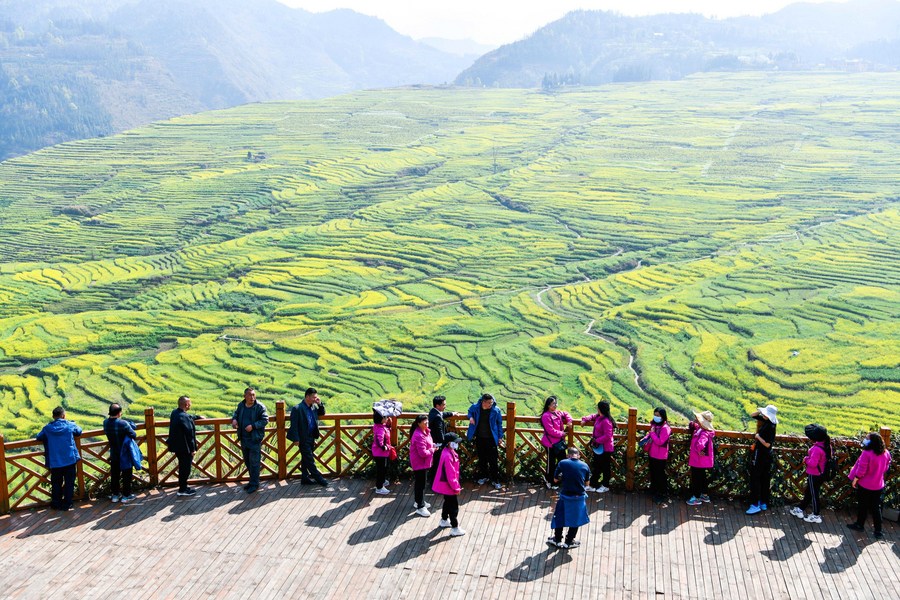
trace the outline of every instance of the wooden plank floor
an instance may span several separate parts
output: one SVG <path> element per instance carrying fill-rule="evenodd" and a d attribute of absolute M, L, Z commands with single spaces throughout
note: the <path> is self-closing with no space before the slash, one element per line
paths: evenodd
<path fill-rule="evenodd" d="M 845 529 L 849 514 L 825 511 L 823 525 L 809 525 L 779 509 L 748 518 L 735 503 L 720 501 L 692 509 L 680 501 L 657 507 L 643 494 L 592 495 L 589 504 L 592 522 L 578 532 L 582 547 L 565 552 L 545 546 L 554 496 L 545 489 L 519 485 L 500 491 L 466 485 L 461 498 L 460 522 L 468 535 L 454 539 L 437 526 L 439 514 L 427 519 L 413 515 L 411 484 L 395 483 L 389 496 L 377 496 L 365 480 L 345 479 L 334 481 L 329 489 L 301 486 L 298 481 L 267 483 L 259 493 L 248 496 L 236 485 L 206 486 L 193 498 L 177 498 L 172 490 L 147 492 L 127 506 L 96 500 L 65 514 L 42 509 L 0 517 L 0 598 L 86 597 L 97 598 L 399 598 L 704 598 L 897 598 L 900 567 L 900 531 L 895 523 L 886 522 L 884 541 Z M 438 510 L 441 500 L 428 497 Z"/>

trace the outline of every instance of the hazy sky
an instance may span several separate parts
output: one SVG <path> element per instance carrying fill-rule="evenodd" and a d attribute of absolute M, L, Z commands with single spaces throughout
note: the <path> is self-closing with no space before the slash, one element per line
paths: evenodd
<path fill-rule="evenodd" d="M 414 38 L 439 37 L 454 39 L 472 39 L 479 42 L 493 44 L 505 44 L 524 37 L 540 27 L 575 9 L 611 10 L 630 15 L 651 14 L 665 12 L 694 12 L 716 17 L 725 17 L 750 14 L 756 15 L 773 12 L 793 2 L 789 0 L 462 0 L 279 0 L 286 4 L 315 12 L 321 12 L 338 8 L 350 8 L 358 12 L 379 17 L 399 32 Z M 821 2 L 825 0 L 805 0 L 809 2 Z"/>

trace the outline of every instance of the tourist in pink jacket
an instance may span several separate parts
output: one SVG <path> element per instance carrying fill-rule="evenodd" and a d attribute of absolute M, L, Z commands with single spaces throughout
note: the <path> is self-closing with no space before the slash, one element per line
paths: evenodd
<path fill-rule="evenodd" d="M 709 410 L 701 413 L 695 413 L 695 421 L 690 423 L 689 428 L 691 435 L 689 458 L 689 464 L 691 475 L 691 498 L 687 501 L 688 505 L 697 506 L 705 502 L 711 502 L 708 493 L 708 472 L 714 465 L 714 455 L 713 444 L 715 433 L 712 425 L 713 415 Z"/>
<path fill-rule="evenodd" d="M 820 499 L 821 487 L 825 477 L 826 464 L 832 453 L 831 442 L 825 427 L 815 424 L 811 424 L 805 428 L 806 435 L 813 443 L 804 459 L 807 483 L 802 502 L 790 510 L 791 514 L 808 522 L 817 524 L 823 522 L 820 514 L 821 506 Z M 804 512 L 811 503 L 813 512 L 805 516 Z"/>
<path fill-rule="evenodd" d="M 886 450 L 883 438 L 877 433 L 872 432 L 868 434 L 862 443 L 863 450 L 850 472 L 849 477 L 852 487 L 857 488 L 858 508 L 858 513 L 856 522 L 848 524 L 848 528 L 859 531 L 864 531 L 864 526 L 869 512 L 872 513 L 874 525 L 874 536 L 879 539 L 883 537 L 882 526 L 881 500 L 885 485 L 885 475 L 889 469 L 891 461 L 890 452 Z"/>
<path fill-rule="evenodd" d="M 593 424 L 591 443 L 593 454 L 591 470 L 592 474 L 589 486 L 584 489 L 589 492 L 603 493 L 609 491 L 609 487 L 611 475 L 611 457 L 614 449 L 613 434 L 615 423 L 611 416 L 609 402 L 601 401 L 597 404 L 598 410 L 596 414 L 583 417 L 581 421 L 582 425 Z"/>
<path fill-rule="evenodd" d="M 373 410 L 373 442 L 371 447 L 376 469 L 376 493 L 384 495 L 389 493 L 386 483 L 386 478 L 388 461 L 391 455 L 391 439 L 390 430 L 392 421 L 391 417 L 382 416 L 379 412 Z"/>
<path fill-rule="evenodd" d="M 411 429 L 411 439 L 409 449 L 410 464 L 414 475 L 414 506 L 418 515 L 425 517 L 431 516 L 428 510 L 431 506 L 424 501 L 424 495 L 427 473 L 431 466 L 433 456 L 435 452 L 435 446 L 430 434 L 428 423 L 428 415 L 421 414 L 416 417 Z"/>
<path fill-rule="evenodd" d="M 642 446 L 649 454 L 650 491 L 653 495 L 653 500 L 658 504 L 665 501 L 668 491 L 666 468 L 669 451 L 669 441 L 672 431 L 667 421 L 667 410 L 661 407 L 654 410 L 654 414 L 648 434 L 641 441 Z"/>
<path fill-rule="evenodd" d="M 541 422 L 544 432 L 541 443 L 547 450 L 547 470 L 545 476 L 545 484 L 548 489 L 556 489 L 554 478 L 558 462 L 566 457 L 567 446 L 565 440 L 567 430 L 572 424 L 572 419 L 568 412 L 558 410 L 558 399 L 554 396 L 550 396 L 545 401 L 541 418 Z"/>
<path fill-rule="evenodd" d="M 457 451 L 459 444 L 459 437 L 454 433 L 450 432 L 445 435 L 443 448 L 441 452 L 436 475 L 432 487 L 435 493 L 443 495 L 444 499 L 442 509 L 442 514 L 439 527 L 444 528 L 451 527 L 450 536 L 460 536 L 465 535 L 465 531 L 459 528 L 458 519 L 459 508 L 458 497 L 461 490 L 460 477 L 460 465 Z"/>

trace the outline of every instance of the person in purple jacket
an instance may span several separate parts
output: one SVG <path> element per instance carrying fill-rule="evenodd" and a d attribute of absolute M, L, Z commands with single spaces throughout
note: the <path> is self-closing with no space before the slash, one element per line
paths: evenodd
<path fill-rule="evenodd" d="M 820 425 L 812 424 L 806 427 L 806 435 L 814 443 L 809 449 L 804 461 L 806 466 L 807 484 L 802 501 L 790 511 L 791 514 L 810 523 L 823 523 L 820 514 L 821 506 L 820 499 L 821 487 L 825 477 L 826 464 L 832 453 L 831 442 L 826 429 Z M 811 503 L 813 512 L 805 516 L 804 512 Z"/>
<path fill-rule="evenodd" d="M 593 450 L 590 485 L 584 489 L 588 492 L 606 493 L 609 489 L 611 473 L 611 457 L 614 449 L 613 434 L 615 423 L 611 416 L 609 402 L 601 401 L 597 404 L 598 410 L 596 414 L 583 417 L 581 421 L 582 425 L 593 424 L 593 429 L 591 441 L 591 446 Z"/>
<path fill-rule="evenodd" d="M 850 472 L 848 477 L 851 481 L 851 486 L 857 489 L 858 507 L 858 513 L 856 522 L 848 524 L 848 528 L 858 531 L 864 531 L 864 526 L 869 512 L 872 513 L 874 525 L 874 536 L 879 539 L 883 537 L 882 526 L 881 500 L 885 485 L 885 475 L 889 469 L 891 461 L 890 453 L 886 450 L 883 438 L 877 433 L 873 432 L 868 434 L 862 443 L 863 450 Z"/>
<path fill-rule="evenodd" d="M 567 428 L 572 426 L 572 419 L 568 412 L 558 410 L 558 399 L 554 396 L 550 396 L 545 401 L 541 418 L 541 422 L 544 432 L 541 443 L 547 450 L 547 470 L 545 476 L 545 484 L 548 489 L 555 489 L 554 479 L 557 463 L 566 457 L 566 444 L 564 440 Z"/>
<path fill-rule="evenodd" d="M 643 447 L 647 450 L 649 457 L 650 490 L 653 495 L 653 500 L 658 504 L 665 501 L 668 491 L 668 484 L 666 472 L 666 467 L 669 450 L 669 441 L 672 431 L 667 421 L 667 411 L 661 407 L 654 410 L 654 416 L 648 433 L 642 440 Z"/>
<path fill-rule="evenodd" d="M 712 425 L 713 415 L 709 410 L 701 413 L 695 413 L 695 421 L 690 423 L 689 428 L 691 435 L 689 458 L 689 464 L 691 475 L 691 497 L 686 503 L 691 506 L 697 506 L 705 502 L 711 502 L 708 493 L 708 471 L 714 467 L 714 448 L 713 444 L 715 433 Z"/>
<path fill-rule="evenodd" d="M 388 494 L 389 490 L 386 484 L 386 478 L 388 461 L 391 454 L 391 438 L 390 434 L 391 422 L 391 417 L 382 416 L 377 410 L 373 410 L 373 435 L 372 452 L 376 468 L 376 488 L 375 493 L 382 495 Z"/>
<path fill-rule="evenodd" d="M 436 476 L 432 486 L 434 492 L 444 496 L 441 519 L 439 523 L 440 528 L 451 527 L 450 536 L 455 537 L 465 535 L 465 531 L 459 527 L 458 520 L 459 509 L 458 496 L 461 490 L 460 477 L 460 466 L 457 451 L 459 444 L 459 437 L 454 433 L 450 432 L 445 435 L 444 447 L 441 453 Z"/>
<path fill-rule="evenodd" d="M 411 429 L 411 439 L 409 449 L 410 462 L 414 477 L 414 504 L 416 514 L 425 517 L 430 517 L 430 505 L 424 501 L 424 494 L 426 483 L 426 477 L 431 466 L 433 456 L 435 452 L 435 446 L 432 440 L 428 425 L 429 421 L 428 415 L 421 414 L 416 417 Z"/>

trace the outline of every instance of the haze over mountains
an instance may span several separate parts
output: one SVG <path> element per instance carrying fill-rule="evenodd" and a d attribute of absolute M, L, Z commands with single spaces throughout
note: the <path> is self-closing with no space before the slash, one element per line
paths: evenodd
<path fill-rule="evenodd" d="M 720 20 L 682 14 L 630 17 L 599 11 L 578 11 L 544 27 L 527 38 L 477 57 L 488 48 L 474 44 L 432 39 L 417 41 L 395 32 L 381 20 L 343 9 L 317 15 L 269 0 L 0 0 L 0 160 L 67 140 L 102 136 L 173 116 L 267 100 L 321 98 L 360 89 L 451 82 L 475 86 L 532 87 L 680 78 L 698 71 L 837 69 L 896 69 L 900 64 L 900 2 L 893 0 L 858 0 L 842 4 L 797 4 L 771 15 Z"/>

